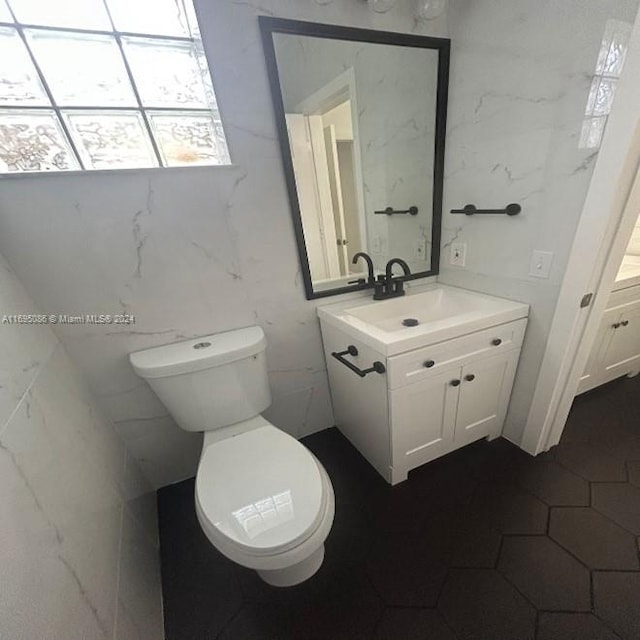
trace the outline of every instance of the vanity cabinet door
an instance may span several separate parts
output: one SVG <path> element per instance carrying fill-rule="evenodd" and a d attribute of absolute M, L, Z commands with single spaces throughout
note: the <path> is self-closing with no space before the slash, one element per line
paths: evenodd
<path fill-rule="evenodd" d="M 629 372 L 640 366 L 640 304 L 620 314 L 618 321 L 610 326 L 610 338 L 603 357 L 604 375 L 605 380 L 609 380 Z"/>
<path fill-rule="evenodd" d="M 498 436 L 502 429 L 517 365 L 520 351 L 512 351 L 494 356 L 463 367 L 461 381 L 454 436 L 456 447 L 466 444 L 486 436 Z"/>
<path fill-rule="evenodd" d="M 390 403 L 392 446 L 392 484 L 405 480 L 409 470 L 432 460 L 446 453 L 452 448 L 454 431 L 456 410 L 461 382 L 462 369 L 457 366 L 425 380 L 390 392 Z"/>

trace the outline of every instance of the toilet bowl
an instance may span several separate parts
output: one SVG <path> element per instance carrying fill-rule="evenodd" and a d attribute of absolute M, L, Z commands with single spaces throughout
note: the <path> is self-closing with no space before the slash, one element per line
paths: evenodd
<path fill-rule="evenodd" d="M 266 342 L 261 327 L 243 329 L 154 348 L 131 354 L 130 359 L 137 374 L 146 379 L 183 429 L 204 432 L 203 446 L 196 476 L 195 507 L 199 523 L 210 542 L 224 555 L 236 563 L 255 570 L 265 582 L 278 587 L 293 586 L 311 577 L 321 566 L 324 556 L 324 542 L 332 526 L 335 506 L 333 489 L 329 477 L 321 464 L 306 447 L 265 419 L 261 414 L 271 401 L 264 353 Z"/>

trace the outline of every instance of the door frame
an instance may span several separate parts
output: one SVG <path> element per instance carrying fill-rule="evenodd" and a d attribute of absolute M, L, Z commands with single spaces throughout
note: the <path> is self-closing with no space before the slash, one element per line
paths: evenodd
<path fill-rule="evenodd" d="M 568 261 L 531 406 L 520 445 L 526 451 L 534 455 L 547 450 L 559 442 L 582 374 L 595 340 L 599 325 L 640 209 L 640 83 L 636 82 L 640 74 L 640 13 L 636 18 L 629 45 L 624 69 L 617 86 L 616 97 L 608 121 Z M 581 298 L 588 293 L 594 293 L 590 306 L 581 309 Z"/>

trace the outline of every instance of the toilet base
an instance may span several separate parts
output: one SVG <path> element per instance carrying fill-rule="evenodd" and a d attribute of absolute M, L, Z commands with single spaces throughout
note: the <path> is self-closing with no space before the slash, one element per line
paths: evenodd
<path fill-rule="evenodd" d="M 317 550 L 304 560 L 298 563 L 286 568 L 274 570 L 257 570 L 258 575 L 267 583 L 276 587 L 285 587 L 294 586 L 303 582 L 313 576 L 318 570 L 322 564 L 324 557 L 324 543 Z"/>

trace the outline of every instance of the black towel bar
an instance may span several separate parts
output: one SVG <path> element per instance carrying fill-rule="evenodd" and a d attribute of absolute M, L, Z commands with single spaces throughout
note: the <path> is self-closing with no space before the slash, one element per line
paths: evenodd
<path fill-rule="evenodd" d="M 504 209 L 478 209 L 475 205 L 471 204 L 465 205 L 465 207 L 461 209 L 452 209 L 450 212 L 454 214 L 474 215 L 479 214 L 505 214 L 509 216 L 514 216 L 518 214 L 522 211 L 522 206 L 516 203 L 512 203 L 507 205 Z"/>

